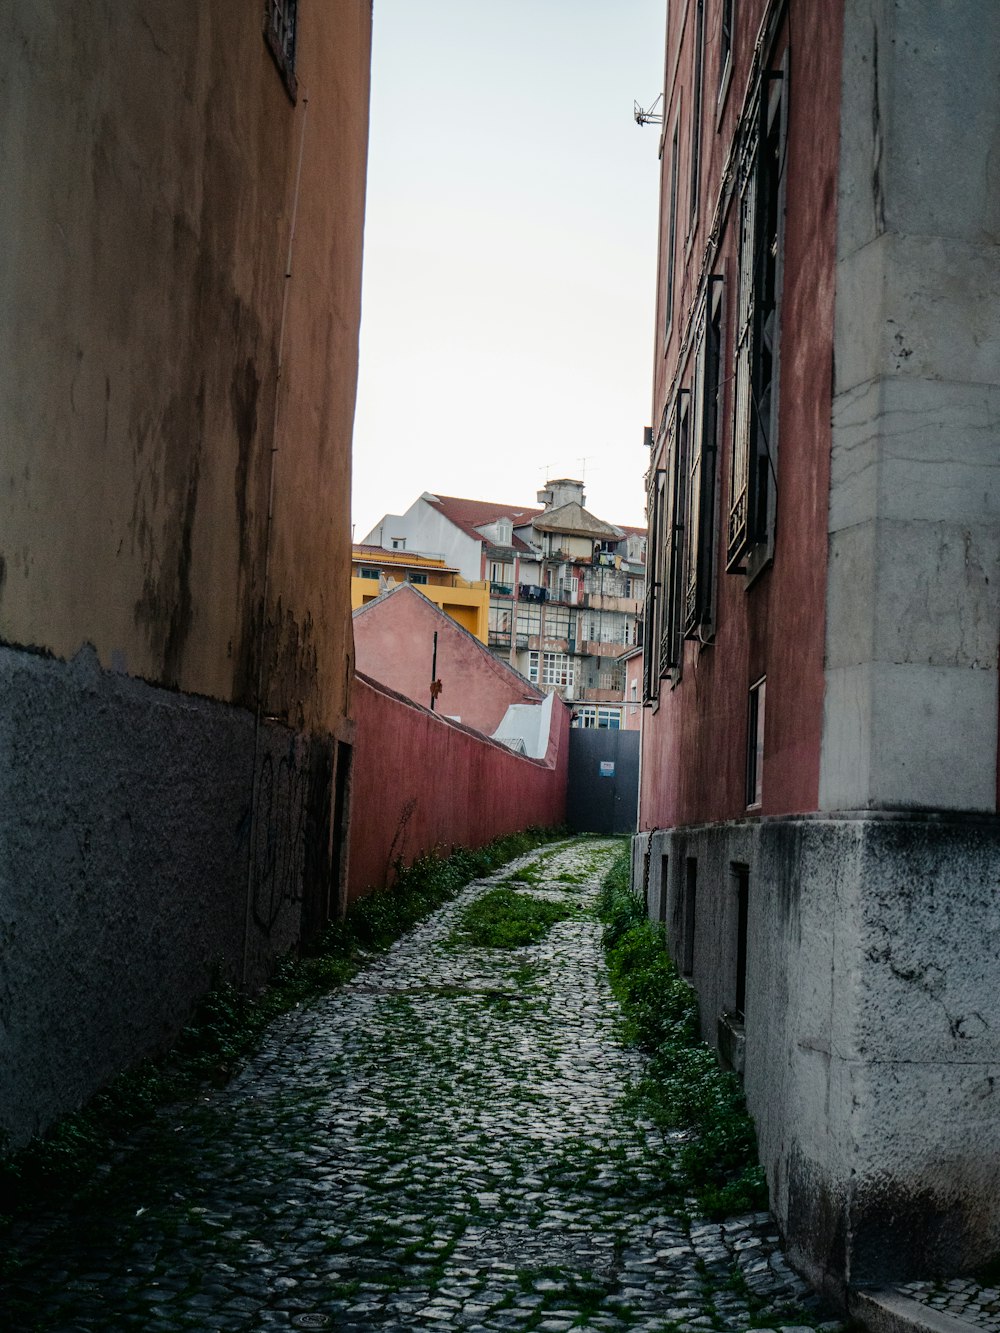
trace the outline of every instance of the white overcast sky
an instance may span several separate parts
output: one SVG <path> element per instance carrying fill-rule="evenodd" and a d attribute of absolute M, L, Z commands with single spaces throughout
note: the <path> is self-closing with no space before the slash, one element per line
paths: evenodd
<path fill-rule="evenodd" d="M 659 128 L 633 123 L 633 98 L 648 107 L 662 85 L 665 0 L 375 0 L 370 141 L 359 389 L 355 428 L 353 516 L 358 540 L 387 512 L 402 512 L 424 491 L 530 505 L 547 476 L 585 476 L 588 508 L 612 522 L 643 525 L 643 428 L 650 418 Z"/>

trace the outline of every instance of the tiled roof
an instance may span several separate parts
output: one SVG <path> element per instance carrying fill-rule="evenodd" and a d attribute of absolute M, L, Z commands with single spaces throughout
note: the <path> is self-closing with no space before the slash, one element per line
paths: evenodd
<path fill-rule="evenodd" d="M 421 497 L 472 539 L 484 540 L 483 534 L 477 529 L 503 518 L 510 518 L 515 528 L 522 527 L 539 519 L 545 514 L 545 522 L 536 524 L 540 530 L 565 530 L 549 523 L 550 515 L 565 520 L 571 518 L 571 503 L 547 512 L 539 507 L 521 506 L 432 494 L 428 492 Z M 623 533 L 629 535 L 645 535 L 647 529 L 606 523 L 573 502 L 572 517 L 575 521 L 573 530 L 608 538 Z M 531 547 L 514 533 L 512 545 L 516 551 L 530 551 Z"/>
<path fill-rule="evenodd" d="M 484 540 L 483 534 L 477 529 L 503 518 L 510 518 L 514 526 L 524 526 L 543 511 L 522 505 L 505 505 L 494 502 L 473 500 L 457 497 L 432 495 L 426 492 L 423 498 L 457 527 L 475 540 Z M 514 534 L 512 545 L 514 549 L 527 552 L 531 548 Z"/>

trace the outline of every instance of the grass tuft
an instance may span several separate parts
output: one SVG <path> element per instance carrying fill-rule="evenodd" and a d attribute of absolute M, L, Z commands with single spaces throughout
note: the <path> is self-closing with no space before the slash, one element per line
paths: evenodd
<path fill-rule="evenodd" d="M 498 948 L 518 948 L 541 941 L 554 923 L 577 914 L 574 906 L 548 900 L 506 887 L 501 887 L 485 893 L 463 911 L 453 938 L 456 943 L 475 947 Z"/>
<path fill-rule="evenodd" d="M 637 1090 L 643 1110 L 664 1130 L 689 1130 L 692 1137 L 679 1148 L 677 1188 L 695 1197 L 705 1215 L 715 1218 L 768 1207 L 766 1183 L 757 1158 L 754 1130 L 737 1076 L 720 1068 L 713 1051 L 698 1039 L 697 1003 L 694 991 L 681 979 L 667 953 L 663 928 L 650 922 L 629 885 L 629 849 L 621 850 L 603 883 L 598 912 L 604 923 L 604 943 L 612 987 L 622 1006 L 626 1038 L 649 1054 L 647 1071 Z"/>

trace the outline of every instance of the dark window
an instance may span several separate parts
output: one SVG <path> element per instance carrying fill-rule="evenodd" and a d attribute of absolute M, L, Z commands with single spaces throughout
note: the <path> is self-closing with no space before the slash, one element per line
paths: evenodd
<path fill-rule="evenodd" d="M 359 577 L 368 580 L 377 580 L 379 577 L 379 572 L 377 568 L 362 567 L 359 572 Z"/>
<path fill-rule="evenodd" d="M 661 677 L 673 672 L 675 680 L 680 674 L 683 640 L 682 627 L 683 569 L 688 481 L 687 468 L 690 422 L 690 390 L 682 389 L 678 395 L 674 430 L 668 441 L 666 455 L 664 540 L 661 560 L 663 601 L 660 623 L 659 672 Z"/>
<path fill-rule="evenodd" d="M 264 36 L 270 51 L 281 73 L 289 93 L 294 100 L 297 90 L 295 71 L 297 24 L 297 0 L 265 0 Z"/>
<path fill-rule="evenodd" d="M 408 582 L 415 585 L 428 585 L 428 577 L 427 573 L 410 572 L 407 577 Z"/>
<path fill-rule="evenodd" d="M 724 87 L 731 64 L 733 44 L 733 32 L 734 0 L 723 0 L 721 11 L 719 80 L 720 94 Z"/>
<path fill-rule="evenodd" d="M 686 637 L 702 639 L 712 623 L 714 595 L 716 526 L 716 482 L 719 412 L 721 325 L 722 314 L 721 278 L 713 278 L 709 282 L 706 313 L 710 313 L 707 324 L 703 319 L 696 334 L 695 357 L 694 415 L 688 465 L 687 523 L 685 537 L 685 579 L 683 630 Z"/>
<path fill-rule="evenodd" d="M 643 668 L 643 702 L 655 700 L 658 695 L 658 649 L 660 634 L 659 628 L 663 605 L 662 576 L 662 562 L 664 511 L 664 470 L 653 468 L 648 476 L 647 509 L 649 529 L 643 636 L 644 649 Z"/>
<path fill-rule="evenodd" d="M 679 123 L 675 123 L 672 140 L 671 154 L 667 249 L 665 259 L 666 268 L 664 330 L 665 336 L 669 333 L 672 322 L 675 279 L 676 220 L 677 208 L 678 145 Z"/>
<path fill-rule="evenodd" d="M 737 927 L 735 993 L 734 1013 L 741 1022 L 745 1021 L 746 1009 L 747 960 L 748 944 L 749 872 L 748 866 L 733 863 L 732 872 L 737 901 Z"/>
<path fill-rule="evenodd" d="M 765 705 L 766 678 L 761 677 L 749 690 L 746 766 L 746 803 L 748 808 L 761 807 L 762 799 L 764 751 Z"/>
<path fill-rule="evenodd" d="M 689 220 L 692 224 L 697 214 L 700 183 L 700 160 L 702 125 L 704 44 L 704 0 L 696 0 L 695 11 L 693 86 L 691 130 Z"/>
<path fill-rule="evenodd" d="M 682 968 L 683 975 L 692 976 L 694 969 L 697 883 L 697 859 L 689 857 L 686 861 L 685 894 L 683 920 L 683 945 Z"/>
<path fill-rule="evenodd" d="M 734 413 L 726 564 L 729 571 L 755 573 L 769 558 L 773 539 L 776 492 L 777 405 L 774 392 L 778 342 L 779 248 L 782 204 L 783 116 L 780 76 L 765 77 L 757 125 L 746 143 L 740 162 L 739 246 L 739 277 L 734 364 Z"/>

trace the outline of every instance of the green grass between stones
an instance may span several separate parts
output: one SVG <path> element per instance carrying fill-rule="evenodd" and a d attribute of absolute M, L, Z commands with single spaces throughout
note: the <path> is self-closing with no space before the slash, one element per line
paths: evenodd
<path fill-rule="evenodd" d="M 636 1094 L 644 1112 L 664 1130 L 690 1130 L 691 1137 L 680 1146 L 678 1189 L 695 1197 L 702 1212 L 713 1219 L 768 1206 L 765 1178 L 757 1159 L 755 1135 L 737 1076 L 720 1068 L 713 1050 L 699 1040 L 696 992 L 680 978 L 666 950 L 663 928 L 648 921 L 642 904 L 629 888 L 629 848 L 624 846 L 604 880 L 598 911 L 604 923 L 604 943 L 612 987 L 623 1008 L 625 1038 L 645 1051 L 650 1059 Z"/>
<path fill-rule="evenodd" d="M 488 891 L 464 909 L 452 938 L 456 943 L 478 947 L 512 949 L 539 942 L 555 923 L 576 915 L 576 908 L 566 903 L 544 899 L 506 886 Z"/>

